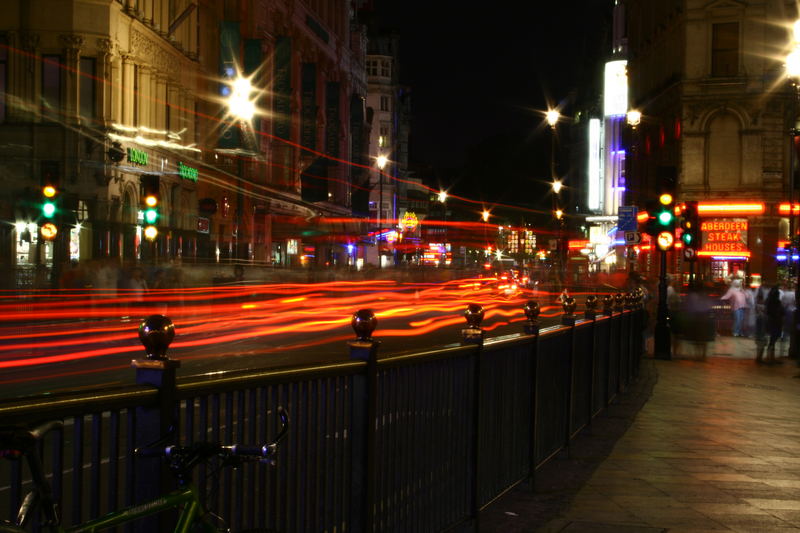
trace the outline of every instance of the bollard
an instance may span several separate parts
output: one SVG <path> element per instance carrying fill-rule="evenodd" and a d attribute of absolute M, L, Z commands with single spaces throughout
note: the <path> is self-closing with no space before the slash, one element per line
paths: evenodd
<path fill-rule="evenodd" d="M 602 302 L 603 304 L 603 316 L 613 316 L 613 307 L 614 299 L 610 294 L 606 294 L 603 298 Z"/>
<path fill-rule="evenodd" d="M 562 320 L 562 324 L 568 326 L 574 326 L 576 319 L 574 312 L 576 307 L 576 302 L 574 297 L 570 296 L 563 299 L 562 306 L 563 311 Z"/>
<path fill-rule="evenodd" d="M 482 344 L 484 339 L 484 333 L 480 326 L 485 314 L 483 307 L 478 304 L 473 303 L 468 305 L 465 311 L 464 316 L 467 322 L 467 327 L 462 330 L 462 344 Z"/>
<path fill-rule="evenodd" d="M 618 313 L 621 313 L 624 309 L 624 297 L 622 293 L 617 293 L 614 297 L 614 311 Z"/>
<path fill-rule="evenodd" d="M 524 327 L 524 333 L 531 335 L 535 335 L 539 333 L 539 322 L 540 306 L 537 302 L 530 300 L 524 305 L 524 311 L 527 321 Z"/>
<path fill-rule="evenodd" d="M 584 318 L 588 320 L 595 320 L 597 316 L 597 312 L 598 300 L 597 296 L 593 295 L 589 295 L 586 299 L 585 304 Z"/>
<path fill-rule="evenodd" d="M 372 334 L 375 330 L 377 325 L 377 319 L 374 313 L 371 309 L 362 309 L 353 314 L 351 325 L 356 335 L 356 339 L 348 342 L 350 349 L 350 358 L 352 359 L 368 361 L 375 354 L 381 342 L 372 338 Z"/>
<path fill-rule="evenodd" d="M 136 384 L 155 387 L 159 391 L 156 405 L 136 407 L 136 418 L 135 444 L 136 448 L 160 445 L 164 446 L 175 443 L 177 422 L 176 371 L 180 366 L 180 361 L 169 359 L 166 355 L 167 350 L 175 335 L 174 325 L 168 317 L 161 315 L 151 315 L 141 322 L 138 333 L 147 355 L 146 359 L 136 359 L 131 362 L 132 367 L 136 369 Z M 136 458 L 136 481 L 135 494 L 137 502 L 151 500 L 172 489 L 172 479 L 164 467 L 160 458 Z M 152 531 L 164 526 L 168 516 L 148 518 L 136 526 L 135 531 Z"/>

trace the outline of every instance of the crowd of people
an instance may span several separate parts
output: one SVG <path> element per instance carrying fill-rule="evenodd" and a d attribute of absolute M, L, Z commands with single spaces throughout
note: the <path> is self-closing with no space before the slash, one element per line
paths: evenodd
<path fill-rule="evenodd" d="M 720 324 L 727 322 L 725 314 L 730 318 L 730 332 L 733 337 L 750 338 L 754 340 L 754 360 L 759 364 L 778 364 L 782 362 L 777 355 L 779 341 L 788 342 L 793 326 L 795 307 L 795 290 L 791 283 L 764 283 L 745 286 L 743 278 L 733 277 L 727 285 L 710 285 L 697 281 L 683 287 L 676 287 L 671 279 L 667 289 L 667 304 L 669 311 L 671 331 L 678 347 L 685 346 L 701 357 L 705 357 L 707 346 L 720 332 Z M 648 295 L 651 316 L 655 316 L 656 295 L 657 288 L 647 288 L 642 278 L 635 274 L 629 277 L 628 290 L 631 286 L 642 287 Z"/>

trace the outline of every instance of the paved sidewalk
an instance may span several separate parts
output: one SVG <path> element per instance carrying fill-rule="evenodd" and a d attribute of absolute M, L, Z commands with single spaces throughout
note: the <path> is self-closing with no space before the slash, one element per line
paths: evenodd
<path fill-rule="evenodd" d="M 651 397 L 646 387 L 634 391 L 622 400 L 632 404 L 637 394 L 645 405 L 637 413 L 628 413 L 630 425 L 603 461 L 595 444 L 589 444 L 582 463 L 595 469 L 574 486 L 565 502 L 563 496 L 571 487 L 561 486 L 560 508 L 541 506 L 553 494 L 542 494 L 537 479 L 537 492 L 526 497 L 520 492 L 497 503 L 482 522 L 481 531 L 608 532 L 643 532 L 698 533 L 708 531 L 800 531 L 800 379 L 793 379 L 799 372 L 793 361 L 783 359 L 784 365 L 758 366 L 753 361 L 754 342 L 749 339 L 720 337 L 711 348 L 705 361 L 678 359 L 671 361 L 645 361 L 643 365 L 645 382 L 650 371 L 658 373 Z M 557 460 L 567 477 L 576 461 Z M 549 521 L 537 521 L 533 514 L 550 512 Z M 600 416 L 595 426 L 606 424 Z"/>

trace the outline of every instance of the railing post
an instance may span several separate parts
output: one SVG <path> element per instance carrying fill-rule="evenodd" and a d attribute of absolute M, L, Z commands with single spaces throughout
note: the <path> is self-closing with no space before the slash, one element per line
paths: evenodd
<path fill-rule="evenodd" d="M 605 294 L 602 299 L 603 309 L 602 314 L 609 319 L 606 328 L 608 332 L 608 338 L 606 342 L 606 347 L 605 356 L 603 361 L 605 374 L 605 397 L 603 398 L 604 408 L 609 405 L 612 397 L 612 393 L 610 385 L 611 379 L 611 360 L 612 356 L 611 345 L 611 340 L 613 337 L 612 329 L 613 325 L 611 318 L 613 315 L 613 297 L 609 294 Z"/>
<path fill-rule="evenodd" d="M 375 423 L 377 416 L 377 352 L 380 342 L 371 337 L 377 325 L 377 318 L 371 309 L 361 309 L 352 316 L 351 325 L 357 336 L 355 340 L 348 342 L 351 359 L 361 360 L 367 362 L 365 378 L 362 382 L 354 381 L 353 402 L 353 456 L 363 458 L 362 471 L 358 472 L 359 462 L 353 461 L 353 477 L 354 483 L 351 501 L 351 517 L 362 516 L 362 523 L 360 529 L 358 522 L 354 521 L 352 530 L 356 533 L 370 533 L 374 531 L 376 498 L 376 430 Z M 358 438 L 363 433 L 364 439 Z"/>
<path fill-rule="evenodd" d="M 591 425 L 593 418 L 593 412 L 597 367 L 598 362 L 597 359 L 597 329 L 596 324 L 598 300 L 597 296 L 593 295 L 588 295 L 585 302 L 584 319 L 592 321 L 592 331 L 589 337 L 591 341 L 591 360 L 589 381 L 587 425 Z"/>
<path fill-rule="evenodd" d="M 526 316 L 527 320 L 524 328 L 524 332 L 529 335 L 535 336 L 531 344 L 530 359 L 530 415 L 529 438 L 529 466 L 528 481 L 531 492 L 535 491 L 536 453 L 537 423 L 537 404 L 536 400 L 537 392 L 538 351 L 539 331 L 539 323 L 540 305 L 533 300 L 529 300 L 524 307 L 524 312 Z"/>
<path fill-rule="evenodd" d="M 625 298 L 621 292 L 614 295 L 614 311 L 618 314 L 617 327 L 618 332 L 617 339 L 616 353 L 617 361 L 617 393 L 621 394 L 624 388 L 622 372 L 623 374 L 622 353 L 621 346 L 624 341 L 622 337 L 623 330 L 622 326 L 623 322 L 623 315 Z"/>
<path fill-rule="evenodd" d="M 473 371 L 474 375 L 473 390 L 473 446 L 471 459 L 473 471 L 472 483 L 470 488 L 471 496 L 470 510 L 474 523 L 474 530 L 479 531 L 480 503 L 479 499 L 480 481 L 480 415 L 481 405 L 482 349 L 484 338 L 484 332 L 481 327 L 485 312 L 482 306 L 478 304 L 472 303 L 467 306 L 464 316 L 468 326 L 462 330 L 462 345 L 477 345 Z"/>
<path fill-rule="evenodd" d="M 137 332 L 148 356 L 144 359 L 134 359 L 131 364 L 136 370 L 136 384 L 158 388 L 157 404 L 136 408 L 136 432 L 134 441 L 136 448 L 151 446 L 157 443 L 164 446 L 175 443 L 177 432 L 176 370 L 180 367 L 180 361 L 169 359 L 166 355 L 167 350 L 175 335 L 174 326 L 170 319 L 162 315 L 151 315 L 142 321 Z M 155 499 L 170 489 L 171 479 L 159 457 L 153 458 L 135 458 L 135 501 L 140 502 Z M 163 528 L 168 517 L 162 515 L 158 517 L 154 517 L 137 522 L 136 531 L 151 531 Z"/>
<path fill-rule="evenodd" d="M 567 355 L 568 359 L 568 369 L 567 392 L 566 396 L 567 400 L 565 428 L 565 446 L 568 456 L 571 457 L 572 415 L 573 415 L 574 403 L 575 360 L 574 353 L 575 341 L 574 343 L 576 318 L 574 313 L 576 306 L 576 302 L 573 296 L 567 296 L 562 302 L 563 315 L 562 316 L 562 325 L 570 327 Z"/>

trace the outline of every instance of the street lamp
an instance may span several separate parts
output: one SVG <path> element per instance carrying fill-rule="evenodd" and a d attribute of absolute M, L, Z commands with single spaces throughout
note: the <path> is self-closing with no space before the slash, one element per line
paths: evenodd
<path fill-rule="evenodd" d="M 794 205 L 795 151 L 794 140 L 798 132 L 796 125 L 797 115 L 797 102 L 800 98 L 800 87 L 798 83 L 800 79 L 800 20 L 796 20 L 793 26 L 792 50 L 787 54 L 785 67 L 787 76 L 791 79 L 795 92 L 795 106 L 793 120 L 795 124 L 789 130 L 791 143 L 790 150 L 789 185 L 790 249 L 787 263 L 791 264 L 792 258 L 798 246 L 798 240 L 795 234 L 796 230 L 794 211 Z M 800 360 L 800 312 L 800 308 L 796 304 L 794 313 L 792 334 L 790 338 L 790 357 Z M 795 302 L 800 302 L 800 263 L 793 263 L 795 270 Z"/>
<path fill-rule="evenodd" d="M 235 121 L 250 124 L 256 112 L 256 99 L 252 97 L 257 91 L 253 86 L 249 78 L 239 75 L 230 82 L 230 92 L 226 102 L 228 113 Z M 238 260 L 242 255 L 240 237 L 243 229 L 244 197 L 242 182 L 244 170 L 243 152 L 238 154 L 236 221 L 235 251 L 234 255 Z"/>
<path fill-rule="evenodd" d="M 640 111 L 634 109 L 629 111 L 626 116 L 628 125 L 635 129 L 641 122 L 642 115 Z"/>
<path fill-rule="evenodd" d="M 257 91 L 252 85 L 249 78 L 241 77 L 237 77 L 231 85 L 231 91 L 227 103 L 230 115 L 236 119 L 246 122 L 250 122 L 255 114 L 255 100 L 251 99 L 252 94 Z"/>
<path fill-rule="evenodd" d="M 376 159 L 376 163 L 379 170 L 379 200 L 377 210 L 376 222 L 378 227 L 378 254 L 379 268 L 383 268 L 383 258 L 380 245 L 382 228 L 381 227 L 383 199 L 383 172 L 388 162 L 387 156 L 381 153 Z"/>

